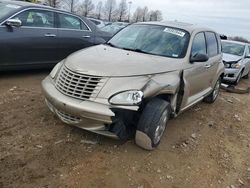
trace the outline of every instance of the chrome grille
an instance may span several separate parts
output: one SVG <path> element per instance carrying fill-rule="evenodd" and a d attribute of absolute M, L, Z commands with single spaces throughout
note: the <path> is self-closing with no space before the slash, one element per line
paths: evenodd
<path fill-rule="evenodd" d="M 104 79 L 101 77 L 86 75 L 74 72 L 63 66 L 59 73 L 57 78 L 56 81 L 56 88 L 62 93 L 68 96 L 79 99 L 84 100 L 85 100 L 96 97 L 98 93 L 102 86 Z"/>

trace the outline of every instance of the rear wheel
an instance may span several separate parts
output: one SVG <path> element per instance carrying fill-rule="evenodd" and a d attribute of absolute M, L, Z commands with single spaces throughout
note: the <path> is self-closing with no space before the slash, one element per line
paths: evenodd
<path fill-rule="evenodd" d="M 171 108 L 169 103 L 162 99 L 156 98 L 154 99 L 153 99 L 148 103 L 143 111 L 141 116 L 137 127 L 136 140 L 137 145 L 145 149 L 151 150 L 158 146 L 161 140 L 163 134 L 165 130 L 168 119 L 169 120 Z M 144 135 L 145 140 L 142 139 L 143 135 Z"/>
<path fill-rule="evenodd" d="M 218 96 L 220 91 L 221 79 L 222 78 L 219 78 L 216 83 L 214 87 L 212 92 L 211 93 L 211 94 L 204 98 L 204 102 L 208 103 L 212 103 L 216 101 L 214 100 L 216 100 Z"/>

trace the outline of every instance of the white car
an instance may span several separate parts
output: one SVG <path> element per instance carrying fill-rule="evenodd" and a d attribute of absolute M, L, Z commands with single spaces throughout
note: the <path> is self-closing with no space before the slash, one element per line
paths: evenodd
<path fill-rule="evenodd" d="M 250 73 L 250 44 L 245 43 L 241 42 L 231 41 L 227 40 L 223 40 L 222 43 L 223 60 L 225 67 L 225 74 L 223 79 L 225 82 L 229 82 L 234 84 L 237 85 L 242 77 L 244 78 L 248 78 Z"/>

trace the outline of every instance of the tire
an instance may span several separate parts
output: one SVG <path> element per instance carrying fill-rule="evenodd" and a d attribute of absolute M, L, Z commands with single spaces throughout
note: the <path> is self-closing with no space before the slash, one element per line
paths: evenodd
<path fill-rule="evenodd" d="M 203 101 L 207 103 L 214 103 L 217 98 L 219 94 L 221 82 L 221 78 L 220 78 L 217 80 L 212 92 L 206 97 L 205 97 Z"/>
<path fill-rule="evenodd" d="M 137 127 L 137 131 L 139 131 L 143 133 L 150 139 L 151 143 L 151 148 L 145 147 L 141 144 L 136 143 L 141 147 L 149 150 L 153 149 L 159 145 L 161 138 L 165 130 L 168 119 L 169 121 L 171 109 L 170 104 L 166 101 L 162 99 L 158 98 L 154 98 L 156 99 L 153 99 L 149 102 L 148 103 L 144 109 L 138 123 Z"/>
<path fill-rule="evenodd" d="M 248 79 L 250 74 L 250 70 L 248 73 L 248 74 L 243 77 L 244 79 Z"/>

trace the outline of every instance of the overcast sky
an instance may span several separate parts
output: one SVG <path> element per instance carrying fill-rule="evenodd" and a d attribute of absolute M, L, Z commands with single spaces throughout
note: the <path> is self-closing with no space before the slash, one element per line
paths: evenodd
<path fill-rule="evenodd" d="M 164 20 L 175 20 L 187 22 L 205 26 L 215 29 L 219 33 L 220 33 L 232 36 L 242 36 L 250 40 L 250 0 L 126 0 L 133 2 L 131 7 L 134 12 L 137 6 L 147 6 L 151 9 L 158 9 L 162 11 Z M 119 2 L 119 0 L 116 1 Z"/>

